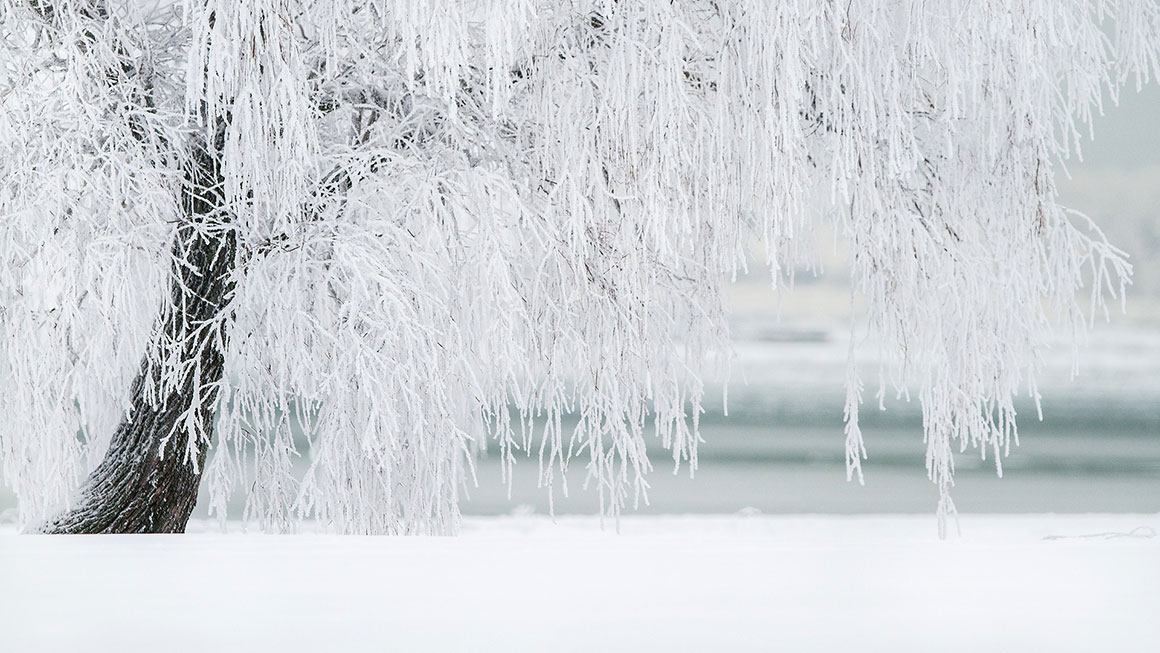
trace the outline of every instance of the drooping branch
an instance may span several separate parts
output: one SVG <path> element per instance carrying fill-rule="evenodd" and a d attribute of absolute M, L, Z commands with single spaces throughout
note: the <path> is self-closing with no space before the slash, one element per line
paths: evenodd
<path fill-rule="evenodd" d="M 454 527 L 465 445 L 495 437 L 505 452 L 540 449 L 545 470 L 591 451 L 591 479 L 617 511 L 644 488 L 647 420 L 664 446 L 691 453 L 712 353 L 727 350 L 723 282 L 741 263 L 753 232 L 765 240 L 771 270 L 793 270 L 810 226 L 830 215 L 854 247 L 854 279 L 885 352 L 884 379 L 921 383 L 933 479 L 945 496 L 955 444 L 1001 450 L 1015 392 L 1033 383 L 1047 303 L 1069 314 L 1087 262 L 1096 283 L 1125 276 L 1117 253 L 1073 228 L 1052 190 L 1049 166 L 1068 153 L 1064 141 L 1127 71 L 1153 70 L 1160 13 L 1152 0 L 1029 1 L 1019 16 L 995 25 L 1004 3 L 986 0 L 952 13 L 919 11 L 921 2 L 503 2 L 484 15 L 467 2 L 190 2 L 161 66 L 136 60 L 154 36 L 117 22 L 116 3 L 24 1 L 0 15 L 18 73 L 1 95 L 0 123 L 24 142 L 0 162 L 5 236 L 2 327 L 22 349 L 0 395 L 19 408 L 26 428 L 0 428 L 0 454 L 19 482 L 25 523 L 41 523 L 70 487 L 42 471 L 77 461 L 101 440 L 78 444 L 69 393 L 115 395 L 127 385 L 154 306 L 104 306 L 142 286 L 154 294 L 163 244 L 150 240 L 148 275 L 104 293 L 82 272 L 57 287 L 52 273 L 73 265 L 59 251 L 91 264 L 90 246 L 120 214 L 133 229 L 157 232 L 175 216 L 176 176 L 185 170 L 186 207 L 174 246 L 173 307 L 155 325 L 156 338 L 111 455 L 135 443 L 197 467 L 209 429 L 204 392 L 181 409 L 181 392 L 210 388 L 226 310 L 237 329 L 229 355 L 231 405 L 215 437 L 254 457 L 217 466 L 219 506 L 234 486 L 259 499 L 247 513 L 281 525 L 293 514 L 318 516 L 349 532 L 413 532 Z M 83 328 L 86 314 L 109 314 L 105 331 L 136 336 L 115 373 L 99 374 L 99 353 L 34 373 Z M 286 396 L 322 406 L 306 479 L 292 478 L 293 438 L 280 424 Z M 191 321 L 169 323 L 230 278 L 218 259 L 235 246 L 246 276 L 232 309 L 222 302 Z M 224 169 L 178 163 L 190 149 L 185 128 L 209 134 L 219 118 L 229 123 L 224 145 L 204 148 Z M 1124 26 L 1113 51 L 1093 12 L 1096 5 L 1119 5 Z M 850 365 L 849 433 L 856 433 L 862 382 Z M 147 431 L 143 421 L 188 417 L 181 430 Z M 107 471 L 105 486 L 149 493 Z M 570 410 L 583 418 L 571 435 L 560 424 Z M 57 203 L 39 206 L 43 188 L 60 189 Z M 111 433 L 120 414 L 107 410 L 101 431 Z M 212 211 L 230 209 L 229 236 Z M 861 439 L 849 437 L 851 461 L 860 460 Z M 64 388 L 53 407 L 40 388 Z M 61 234 L 43 228 L 45 215 L 62 224 Z"/>

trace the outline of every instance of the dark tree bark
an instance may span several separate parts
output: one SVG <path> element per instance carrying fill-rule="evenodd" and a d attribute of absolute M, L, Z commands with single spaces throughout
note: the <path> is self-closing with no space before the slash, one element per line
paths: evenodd
<path fill-rule="evenodd" d="M 195 139 L 184 172 L 181 193 L 182 216 L 172 243 L 173 261 L 169 285 L 170 301 L 159 316 L 150 347 L 131 386 L 131 406 L 114 433 L 106 456 L 84 483 L 73 506 L 41 528 L 47 533 L 116 533 L 183 532 L 196 502 L 201 473 L 213 433 L 214 411 L 223 370 L 226 337 L 223 312 L 228 310 L 233 291 L 236 242 L 225 213 L 220 155 L 227 118 L 217 120 L 214 142 L 206 143 Z M 72 44 L 83 52 L 104 38 L 114 38 L 105 29 L 110 14 L 104 0 L 85 0 L 65 8 L 88 23 L 80 30 L 61 30 L 59 4 L 50 0 L 28 0 L 27 6 L 55 38 L 73 38 Z M 109 44 L 119 58 L 98 80 L 111 89 L 119 88 L 148 112 L 153 108 L 153 85 L 128 48 L 116 40 Z M 136 140 L 168 150 L 172 145 L 154 139 L 147 124 L 133 111 L 126 118 Z M 184 372 L 179 384 L 163 383 L 158 362 L 165 360 Z M 178 423 L 197 401 L 194 431 L 204 435 L 190 446 L 190 427 Z M 221 326 L 215 329 L 198 328 L 216 320 Z"/>
<path fill-rule="evenodd" d="M 171 310 L 163 310 L 151 346 L 155 355 L 146 356 L 131 387 L 131 408 L 117 428 L 104 459 L 81 487 L 78 503 L 43 527 L 46 533 L 183 533 L 196 501 L 200 479 L 213 430 L 214 412 L 224 361 L 225 334 L 197 327 L 220 317 L 232 297 L 235 260 L 235 235 L 224 226 L 221 170 L 217 157 L 204 147 L 197 147 L 186 170 L 182 193 L 183 220 L 176 232 L 173 245 L 174 262 L 170 280 Z M 156 361 L 176 352 L 182 369 L 188 369 L 177 389 L 162 397 L 149 397 L 149 380 L 154 388 L 164 388 Z M 195 395 L 201 399 L 195 416 L 204 438 L 199 438 L 189 456 L 189 433 L 177 420 L 193 406 Z"/>

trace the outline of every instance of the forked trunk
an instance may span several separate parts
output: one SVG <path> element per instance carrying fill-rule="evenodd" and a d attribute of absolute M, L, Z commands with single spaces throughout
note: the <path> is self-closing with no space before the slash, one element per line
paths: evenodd
<path fill-rule="evenodd" d="M 174 352 L 158 352 L 158 356 L 146 356 L 131 388 L 131 408 L 117 428 L 105 457 L 82 486 L 77 503 L 42 528 L 46 533 L 183 533 L 195 504 L 214 419 L 214 407 L 223 370 L 223 352 L 213 330 L 196 327 L 214 319 L 227 307 L 233 290 L 232 270 L 235 264 L 235 240 L 232 230 L 222 229 L 218 214 L 222 209 L 221 178 L 218 162 L 203 148 L 198 148 L 186 173 L 182 205 L 185 219 L 176 232 L 173 246 L 175 263 L 169 283 L 173 309 L 162 313 L 158 336 L 151 346 L 178 348 L 179 364 L 185 371 L 179 389 L 153 401 L 147 390 L 151 378 L 153 388 L 164 388 L 156 361 Z M 177 422 L 194 404 L 195 396 L 198 402 L 194 418 L 205 438 L 198 438 L 189 456 L 190 428 Z"/>

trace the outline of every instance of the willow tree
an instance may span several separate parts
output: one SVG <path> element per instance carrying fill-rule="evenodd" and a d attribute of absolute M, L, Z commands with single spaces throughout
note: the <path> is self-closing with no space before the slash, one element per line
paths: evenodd
<path fill-rule="evenodd" d="M 1124 286 L 1131 268 L 1088 219 L 1059 205 L 1054 177 L 1103 103 L 1127 83 L 1143 84 L 1160 69 L 1160 8 L 1154 0 L 782 0 L 623 1 L 609 0 L 187 0 L 183 3 L 88 0 L 3 0 L 0 23 L 0 456 L 25 526 L 56 532 L 183 531 L 203 477 L 218 511 L 237 488 L 246 493 L 246 515 L 273 530 L 312 516 L 347 532 L 449 532 L 457 527 L 459 487 L 471 479 L 471 456 L 490 440 L 509 467 L 524 452 L 534 454 L 547 486 L 577 457 L 609 512 L 641 499 L 647 487 L 646 438 L 659 437 L 677 465 L 696 464 L 703 375 L 727 365 L 729 346 L 723 291 L 754 236 L 762 240 L 775 283 L 804 256 L 811 226 L 831 221 L 850 244 L 853 287 L 867 306 L 864 320 L 884 349 L 883 384 L 916 389 L 923 409 L 928 473 L 940 491 L 939 514 L 949 514 L 954 451 L 975 447 L 998 462 L 1016 437 L 1013 396 L 1034 390 L 1043 337 L 1053 328 L 1078 329 Z M 860 478 L 865 451 L 857 422 L 862 393 L 851 347 L 846 411 L 847 472 Z M 297 479 L 287 415 L 296 415 L 311 431 L 310 467 Z"/>

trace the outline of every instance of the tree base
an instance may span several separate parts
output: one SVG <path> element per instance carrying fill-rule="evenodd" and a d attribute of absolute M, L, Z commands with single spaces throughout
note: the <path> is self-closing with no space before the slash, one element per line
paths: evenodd
<path fill-rule="evenodd" d="M 105 457 L 82 486 L 79 503 L 41 527 L 44 533 L 183 533 L 196 503 L 201 474 L 211 438 L 224 357 L 220 348 L 226 334 L 217 339 L 213 328 L 200 328 L 224 312 L 233 291 L 234 234 L 213 234 L 188 223 L 179 228 L 174 245 L 175 267 L 171 284 L 172 310 L 163 310 L 159 335 L 153 346 L 164 348 L 161 354 L 146 357 L 131 387 L 131 410 L 117 428 Z M 174 388 L 174 379 L 163 379 L 159 362 L 175 354 L 186 371 Z M 149 395 L 146 381 L 166 393 L 163 402 Z M 192 409 L 195 418 L 192 428 L 186 417 Z"/>

